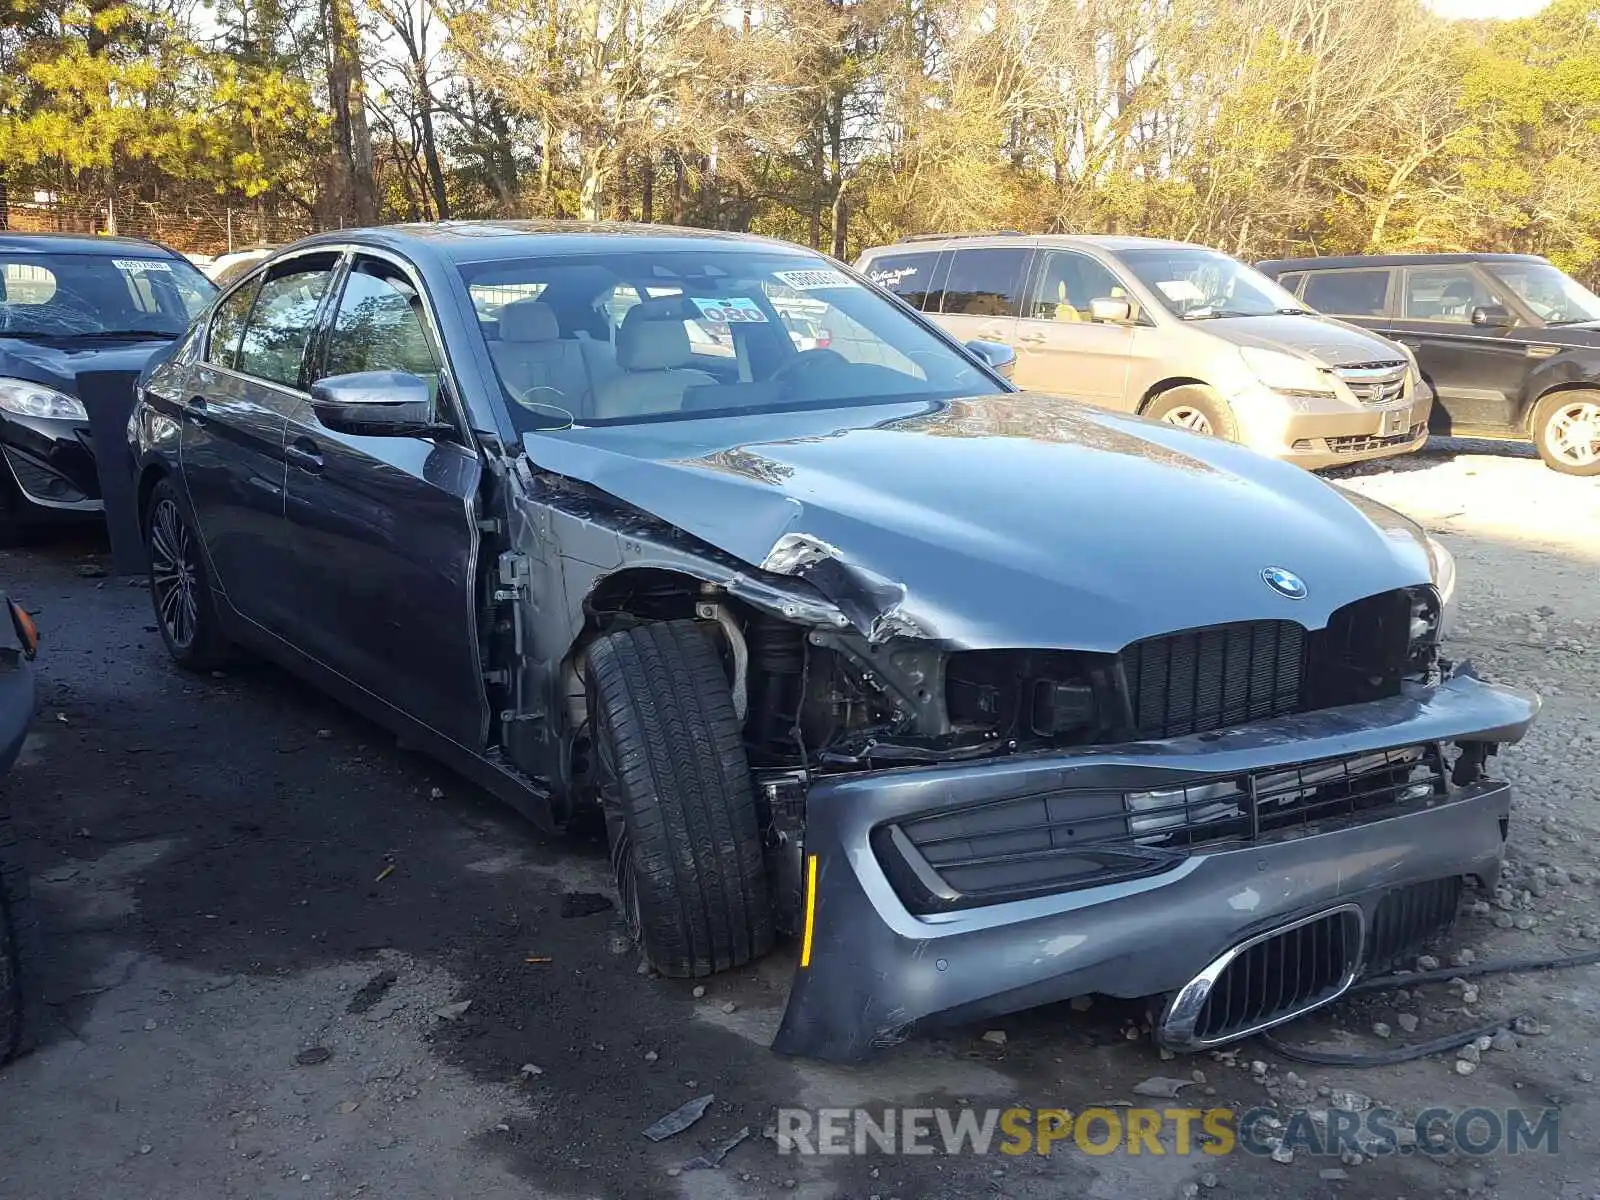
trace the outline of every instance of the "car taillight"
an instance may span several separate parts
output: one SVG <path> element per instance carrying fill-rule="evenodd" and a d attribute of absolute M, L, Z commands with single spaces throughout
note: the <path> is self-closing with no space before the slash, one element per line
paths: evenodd
<path fill-rule="evenodd" d="M 819 348 L 827 348 L 831 342 L 831 332 L 825 329 L 819 329 L 816 340 L 816 346 Z"/>

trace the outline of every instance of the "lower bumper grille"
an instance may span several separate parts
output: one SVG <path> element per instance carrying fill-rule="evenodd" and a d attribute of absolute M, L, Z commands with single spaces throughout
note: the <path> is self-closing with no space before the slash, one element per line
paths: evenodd
<path fill-rule="evenodd" d="M 1458 876 L 1398 888 L 1382 896 L 1373 917 L 1364 961 L 1367 973 L 1378 973 L 1390 969 L 1432 941 L 1447 936 L 1454 924 L 1463 891 L 1462 879 Z"/>
<path fill-rule="evenodd" d="M 1339 454 L 1352 454 L 1409 444 L 1422 436 L 1426 427 L 1423 423 L 1411 425 L 1405 432 L 1387 436 L 1361 435 L 1328 437 L 1324 439 L 1328 452 Z M 1316 448 L 1313 439 L 1303 438 L 1295 441 L 1290 448 L 1295 452 L 1311 452 Z"/>
<path fill-rule="evenodd" d="M 1337 997 L 1353 983 L 1361 958 L 1363 926 L 1361 910 L 1352 904 L 1258 937 L 1225 954 L 1179 993 L 1164 1023 L 1163 1037 L 1197 1048 L 1236 1038 L 1311 1010 Z"/>
<path fill-rule="evenodd" d="M 7 448 L 5 458 L 20 489 L 28 498 L 49 503 L 75 503 L 90 498 L 69 479 L 20 452 Z"/>
<path fill-rule="evenodd" d="M 877 829 L 872 840 L 880 861 L 903 902 L 915 912 L 946 911 L 1134 878 L 1172 868 L 1196 848 L 1220 848 L 1305 835 L 1341 822 L 1383 819 L 1435 803 L 1449 794 L 1442 752 L 1432 744 L 1199 780 L 1183 785 L 1137 791 L 1070 789 L 1009 798 L 909 819 Z"/>

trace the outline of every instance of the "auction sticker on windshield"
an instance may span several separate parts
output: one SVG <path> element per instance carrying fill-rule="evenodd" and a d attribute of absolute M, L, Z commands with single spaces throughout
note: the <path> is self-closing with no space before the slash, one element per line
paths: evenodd
<path fill-rule="evenodd" d="M 842 273 L 831 269 L 811 269 L 805 270 L 775 271 L 774 278 L 792 288 L 801 291 L 857 287 L 855 283 Z"/>
<path fill-rule="evenodd" d="M 766 315 L 753 299 L 746 297 L 712 298 L 691 297 L 692 301 L 706 320 L 724 323 L 763 323 L 767 321 Z"/>
<path fill-rule="evenodd" d="M 138 272 L 139 271 L 160 271 L 171 272 L 171 263 L 157 260 L 140 260 L 112 259 L 113 265 L 122 270 Z"/>

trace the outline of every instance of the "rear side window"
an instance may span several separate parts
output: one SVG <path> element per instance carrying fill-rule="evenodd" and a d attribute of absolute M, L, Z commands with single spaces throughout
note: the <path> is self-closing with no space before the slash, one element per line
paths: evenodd
<path fill-rule="evenodd" d="M 330 269 L 318 268 L 279 275 L 262 283 L 240 345 L 237 368 L 247 374 L 290 387 L 297 387 L 306 348 L 311 338 L 316 314 L 331 277 Z"/>
<path fill-rule="evenodd" d="M 885 255 L 874 259 L 866 266 L 865 274 L 874 283 L 894 293 L 911 306 L 924 311 L 938 311 L 938 290 L 934 282 L 935 270 L 938 260 L 938 252 Z"/>
<path fill-rule="evenodd" d="M 1359 270 L 1315 272 L 1310 274 L 1300 298 L 1310 307 L 1321 313 L 1346 316 L 1379 316 L 1385 313 L 1390 274 L 1387 270 L 1363 269 Z"/>
<path fill-rule="evenodd" d="M 1025 271 L 1031 254 L 1028 248 L 995 247 L 990 248 L 959 249 L 955 253 L 945 286 L 942 310 L 944 314 L 959 314 L 979 316 L 1017 316 Z"/>
<path fill-rule="evenodd" d="M 206 358 L 209 362 L 228 369 L 237 369 L 239 343 L 256 290 L 256 284 L 252 282 L 246 284 L 220 304 L 212 320 Z"/>
<path fill-rule="evenodd" d="M 1304 272 L 1290 272 L 1276 276 L 1268 276 L 1274 278 L 1286 291 L 1300 297 L 1301 285 L 1306 276 Z"/>

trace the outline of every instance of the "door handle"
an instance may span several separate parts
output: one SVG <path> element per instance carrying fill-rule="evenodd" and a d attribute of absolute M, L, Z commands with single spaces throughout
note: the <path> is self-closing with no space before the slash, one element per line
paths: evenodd
<path fill-rule="evenodd" d="M 1019 334 L 1017 338 L 1019 342 L 1030 344 L 1042 344 L 1047 340 L 1044 332 L 1034 331 Z"/>
<path fill-rule="evenodd" d="M 187 404 L 183 406 L 184 415 L 192 424 L 200 426 L 205 424 L 205 415 L 208 411 L 207 401 L 202 396 L 192 396 Z"/>
<path fill-rule="evenodd" d="M 285 447 L 285 459 L 301 469 L 311 473 L 318 473 L 323 469 L 324 463 L 315 443 L 308 438 L 299 438 Z"/>
<path fill-rule="evenodd" d="M 1405 337 L 1398 337 L 1394 339 L 1400 344 L 1409 348 L 1415 349 L 1420 347 L 1420 339 Z"/>
<path fill-rule="evenodd" d="M 1003 341 L 1003 331 L 996 327 L 989 327 L 978 330 L 978 339 L 994 341 Z"/>

